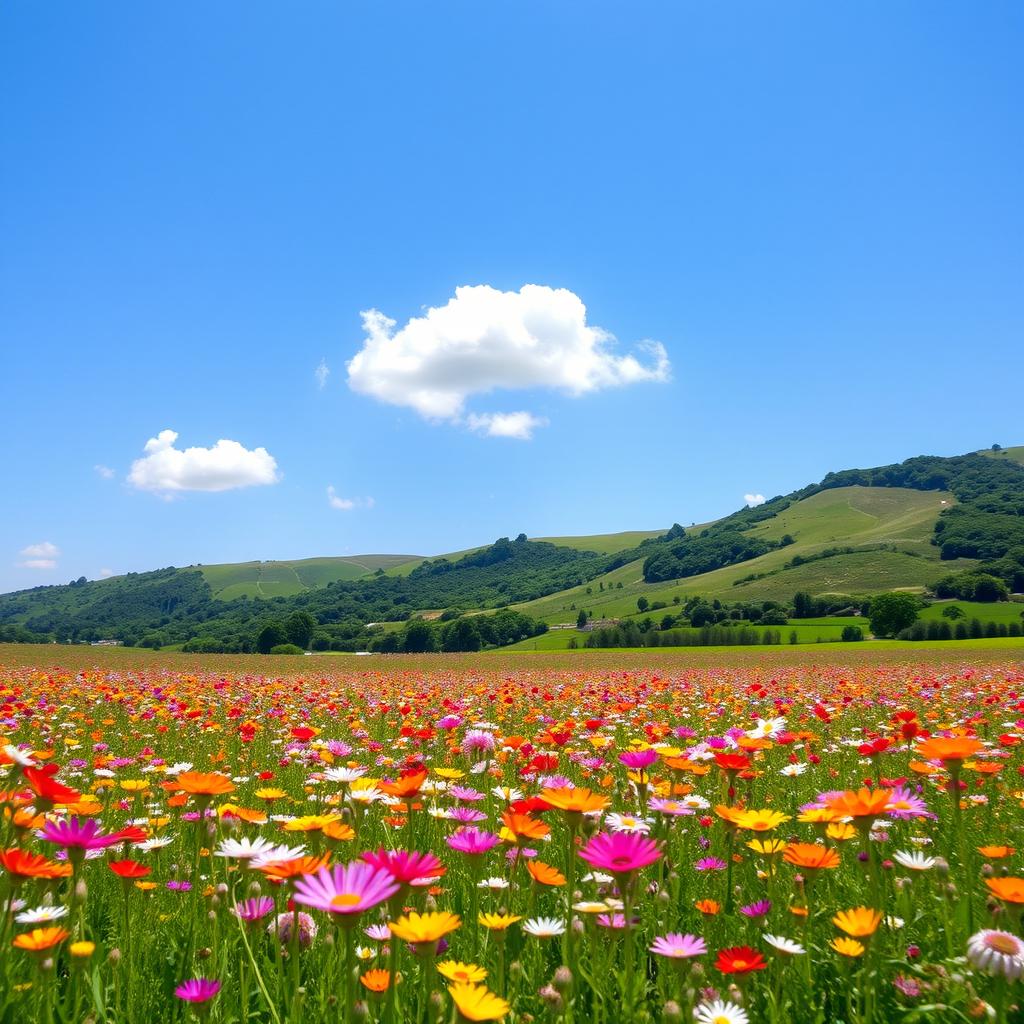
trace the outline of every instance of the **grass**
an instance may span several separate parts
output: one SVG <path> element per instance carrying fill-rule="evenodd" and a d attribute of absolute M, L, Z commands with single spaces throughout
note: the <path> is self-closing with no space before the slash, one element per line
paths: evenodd
<path fill-rule="evenodd" d="M 516 608 L 550 623 L 574 621 L 577 609 L 584 608 L 595 617 L 621 617 L 635 613 L 638 596 L 672 605 L 674 596 L 684 600 L 694 594 L 729 601 L 752 600 L 790 600 L 797 589 L 815 593 L 861 594 L 891 589 L 922 590 L 946 574 L 975 564 L 969 560 L 942 562 L 930 540 L 935 519 L 954 499 L 947 493 L 894 488 L 844 487 L 821 492 L 790 507 L 775 518 L 753 528 L 751 534 L 775 541 L 790 533 L 796 543 L 746 562 L 676 582 L 649 585 L 642 580 L 642 561 L 638 560 L 587 584 L 520 605 Z M 797 555 L 807 558 L 833 547 L 852 547 L 865 549 L 788 568 L 784 567 Z M 761 579 L 739 582 L 751 574 L 762 575 Z M 892 546 L 896 550 L 878 550 L 882 544 Z"/>
<path fill-rule="evenodd" d="M 607 554 L 611 554 L 637 547 L 642 541 L 660 536 L 666 532 L 666 529 L 651 531 L 628 531 L 597 535 L 550 537 L 539 537 L 530 539 L 580 550 Z"/>
<path fill-rule="evenodd" d="M 945 610 L 954 605 L 960 608 L 965 614 L 964 619 L 951 620 L 953 626 L 958 621 L 970 622 L 970 620 L 976 618 L 984 624 L 990 622 L 1009 624 L 1013 622 L 1024 625 L 1024 602 L 973 602 L 953 600 L 934 602 L 919 614 L 922 621 L 943 620 Z"/>
<path fill-rule="evenodd" d="M 394 567 L 417 562 L 420 556 L 381 554 L 353 556 L 325 557 L 286 561 L 258 561 L 199 566 L 217 599 L 230 600 L 244 596 L 268 598 L 282 596 L 290 596 L 340 580 L 353 580 L 370 575 L 380 569 L 388 570 Z"/>
<path fill-rule="evenodd" d="M 989 449 L 982 450 L 979 454 L 989 457 L 1014 461 L 1020 463 L 1024 463 L 1024 446 L 1013 446 L 1015 447 L 1004 448 L 998 451 L 993 451 Z"/>

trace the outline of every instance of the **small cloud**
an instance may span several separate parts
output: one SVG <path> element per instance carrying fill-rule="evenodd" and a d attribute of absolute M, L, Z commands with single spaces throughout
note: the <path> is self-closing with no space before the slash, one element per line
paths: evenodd
<path fill-rule="evenodd" d="M 19 552 L 23 559 L 18 563 L 19 567 L 40 570 L 49 570 L 57 568 L 57 557 L 60 553 L 58 547 L 51 542 L 45 541 L 40 543 L 28 545 Z"/>
<path fill-rule="evenodd" d="M 101 568 L 98 575 L 100 579 L 105 579 L 111 577 L 115 574 L 113 570 L 109 568 Z"/>
<path fill-rule="evenodd" d="M 767 499 L 761 494 L 751 494 L 749 493 L 744 495 L 744 501 L 748 507 L 756 507 L 765 503 Z"/>
<path fill-rule="evenodd" d="M 140 489 L 160 493 L 191 491 L 217 492 L 244 487 L 277 483 L 280 478 L 275 459 L 262 447 L 249 450 L 236 441 L 220 439 L 210 448 L 197 447 L 178 449 L 173 446 L 179 435 L 174 430 L 164 430 L 145 444 L 145 456 L 134 461 L 128 476 L 129 483 Z"/>
<path fill-rule="evenodd" d="M 525 440 L 531 439 L 536 428 L 546 426 L 548 422 L 545 418 L 536 416 L 526 411 L 519 411 L 508 413 L 496 413 L 470 414 L 465 420 L 470 429 L 489 437 L 501 437 Z"/>
<path fill-rule="evenodd" d="M 346 498 L 338 495 L 333 485 L 328 485 L 327 490 L 328 502 L 331 507 L 337 510 L 344 511 L 350 511 L 358 508 L 369 509 L 374 507 L 375 502 L 372 497 L 352 498 Z"/>
<path fill-rule="evenodd" d="M 112 479 L 115 475 L 115 470 L 103 464 L 96 464 L 94 467 L 95 472 L 103 479 L 107 480 Z"/>
<path fill-rule="evenodd" d="M 569 290 L 526 284 L 517 293 L 482 285 L 458 287 L 446 305 L 429 309 L 399 327 L 396 321 L 375 309 L 362 311 L 364 338 L 361 350 L 346 364 L 350 389 L 390 404 L 410 408 L 429 421 L 463 425 L 491 436 L 527 438 L 540 421 L 526 413 L 488 413 L 467 417 L 466 404 L 470 398 L 500 390 L 551 389 L 577 397 L 600 390 L 646 382 L 668 382 L 672 373 L 665 347 L 657 341 L 641 341 L 633 353 L 617 354 L 615 337 L 601 327 L 587 323 L 587 310 L 581 298 Z"/>
<path fill-rule="evenodd" d="M 331 372 L 323 357 L 314 371 L 314 375 L 316 379 L 318 386 L 321 390 L 325 387 L 328 378 Z"/>

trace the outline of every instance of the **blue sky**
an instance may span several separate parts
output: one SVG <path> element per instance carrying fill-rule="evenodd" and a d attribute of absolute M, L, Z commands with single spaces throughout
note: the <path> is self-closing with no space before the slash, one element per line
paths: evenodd
<path fill-rule="evenodd" d="M 701 521 L 736 509 L 748 494 L 774 495 L 818 479 L 829 470 L 1024 442 L 1019 388 L 1024 367 L 1023 10 L 1021 4 L 588 2 L 44 4 L 14 0 L 0 11 L 0 438 L 6 486 L 0 508 L 0 590 L 167 565 L 381 551 L 435 554 L 508 535 L 600 532 Z M 380 311 L 375 348 L 359 314 Z M 353 379 L 346 365 L 365 349 Z"/>

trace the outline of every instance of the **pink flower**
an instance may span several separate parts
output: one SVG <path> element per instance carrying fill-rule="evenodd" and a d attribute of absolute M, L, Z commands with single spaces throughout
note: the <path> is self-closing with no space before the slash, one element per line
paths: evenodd
<path fill-rule="evenodd" d="M 178 998 L 191 1003 L 202 1003 L 208 1001 L 217 995 L 221 988 L 221 982 L 216 980 L 201 978 L 187 980 L 176 988 L 174 993 Z"/>
<path fill-rule="evenodd" d="M 100 834 L 98 822 L 91 819 L 81 820 L 76 817 L 69 820 L 58 821 L 48 820 L 42 830 L 41 838 L 48 842 L 67 848 L 90 850 L 103 849 L 124 841 L 124 837 L 117 834 Z"/>
<path fill-rule="evenodd" d="M 345 865 L 336 865 L 332 868 L 322 867 L 315 876 L 305 876 L 296 881 L 294 901 L 332 914 L 347 915 L 357 915 L 383 902 L 399 891 L 399 885 L 389 872 L 362 861 L 356 861 Z"/>
<path fill-rule="evenodd" d="M 363 861 L 376 868 L 388 872 L 400 885 L 410 885 L 422 878 L 437 877 L 445 874 L 446 869 L 433 853 L 422 853 L 411 851 L 390 851 L 383 849 L 374 852 L 365 852 L 362 856 Z"/>
<path fill-rule="evenodd" d="M 657 843 L 641 834 L 628 832 L 606 833 L 601 832 L 595 835 L 578 855 L 596 869 L 617 875 L 629 874 L 653 863 L 662 857 Z"/>
<path fill-rule="evenodd" d="M 708 952 L 704 939 L 688 934 L 670 933 L 664 936 L 656 938 L 650 947 L 650 951 L 661 956 L 678 959 L 700 956 Z"/>
<path fill-rule="evenodd" d="M 470 856 L 478 856 L 488 853 L 499 841 L 499 837 L 492 833 L 470 826 L 459 829 L 446 840 L 449 847 Z"/>
<path fill-rule="evenodd" d="M 235 914 L 242 920 L 250 924 L 257 922 L 271 912 L 274 907 L 274 900 L 268 897 L 258 897 L 244 900 L 236 903 L 233 909 Z"/>
<path fill-rule="evenodd" d="M 649 767 L 658 760 L 658 753 L 652 749 L 646 749 L 648 750 L 627 752 L 619 755 L 619 761 L 628 768 L 636 770 L 641 770 Z"/>

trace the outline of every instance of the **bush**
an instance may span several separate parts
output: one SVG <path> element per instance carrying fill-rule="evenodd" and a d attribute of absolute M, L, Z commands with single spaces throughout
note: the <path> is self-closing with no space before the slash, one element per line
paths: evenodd
<path fill-rule="evenodd" d="M 843 628 L 840 639 L 844 642 L 858 642 L 864 639 L 861 627 L 852 625 L 848 625 Z"/>
<path fill-rule="evenodd" d="M 300 655 L 304 654 L 304 648 L 294 644 L 287 643 L 275 645 L 269 653 L 273 655 Z"/>

